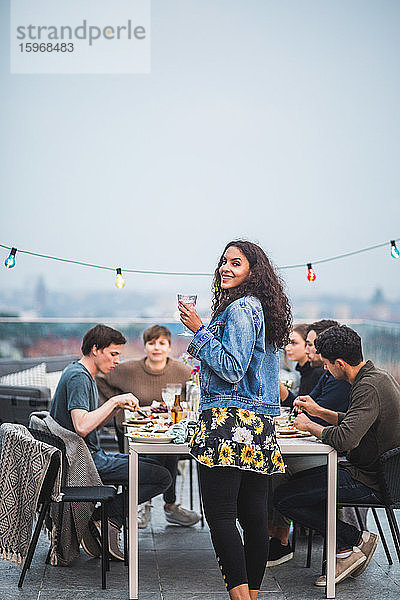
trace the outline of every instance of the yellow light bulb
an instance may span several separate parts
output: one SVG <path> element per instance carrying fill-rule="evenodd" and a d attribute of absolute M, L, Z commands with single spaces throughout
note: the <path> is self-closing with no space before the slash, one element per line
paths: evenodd
<path fill-rule="evenodd" d="M 122 271 L 121 268 L 117 268 L 116 271 L 117 275 L 116 276 L 115 286 L 119 289 L 123 288 L 125 285 L 125 281 L 122 275 Z"/>

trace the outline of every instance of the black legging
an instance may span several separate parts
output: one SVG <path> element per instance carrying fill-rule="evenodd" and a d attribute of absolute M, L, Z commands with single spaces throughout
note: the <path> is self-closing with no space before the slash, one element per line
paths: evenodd
<path fill-rule="evenodd" d="M 261 585 L 268 556 L 268 514 L 267 510 L 268 490 L 268 476 L 249 471 L 245 471 L 235 467 L 209 467 L 198 464 L 205 515 L 210 529 L 212 541 L 221 570 L 228 590 L 242 584 L 248 584 L 250 590 L 259 590 Z M 236 524 L 237 518 L 244 532 L 244 545 Z"/>

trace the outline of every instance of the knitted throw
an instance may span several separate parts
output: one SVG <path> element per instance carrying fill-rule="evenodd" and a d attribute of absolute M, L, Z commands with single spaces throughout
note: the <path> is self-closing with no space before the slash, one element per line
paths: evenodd
<path fill-rule="evenodd" d="M 43 482 L 53 454 L 60 451 L 44 443 L 35 440 L 24 425 L 5 423 L 0 426 L 0 557 L 7 560 L 11 560 L 21 565 L 26 555 L 32 533 L 32 527 L 38 500 Z M 52 493 L 56 496 L 60 493 L 60 480 L 59 478 Z"/>
<path fill-rule="evenodd" d="M 70 564 L 79 554 L 79 545 L 84 533 L 89 537 L 90 533 L 86 529 L 94 509 L 94 503 L 76 502 L 72 503 L 52 503 L 50 513 L 52 523 L 51 534 L 52 539 L 50 561 L 52 565 L 64 566 Z M 64 441 L 66 448 L 67 465 L 66 484 L 70 486 L 101 486 L 102 482 L 93 461 L 92 457 L 84 440 L 74 432 L 68 430 L 60 426 L 50 415 L 46 410 L 30 414 L 30 427 L 56 435 Z"/>

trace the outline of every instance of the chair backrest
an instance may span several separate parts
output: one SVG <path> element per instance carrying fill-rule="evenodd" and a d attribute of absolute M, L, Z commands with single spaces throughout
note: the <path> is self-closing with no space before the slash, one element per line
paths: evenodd
<path fill-rule="evenodd" d="M 38 503 L 39 504 L 45 501 L 50 501 L 60 466 L 60 457 L 58 453 L 54 453 L 51 458 L 50 464 L 49 465 L 44 479 L 42 485 L 39 498 Z"/>
<path fill-rule="evenodd" d="M 381 455 L 379 459 L 380 471 L 380 483 L 382 491 L 383 492 L 385 501 L 391 505 L 400 504 L 400 447 L 397 447 L 388 451 Z"/>
<path fill-rule="evenodd" d="M 62 476 L 61 483 L 62 487 L 65 487 L 67 470 L 66 450 L 64 441 L 59 437 L 47 432 L 32 428 L 27 428 L 35 439 L 57 448 L 61 451 L 62 457 Z"/>

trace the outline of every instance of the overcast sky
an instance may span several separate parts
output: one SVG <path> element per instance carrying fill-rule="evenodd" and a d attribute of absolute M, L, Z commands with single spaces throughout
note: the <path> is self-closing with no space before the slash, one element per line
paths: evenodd
<path fill-rule="evenodd" d="M 109 266 L 178 271 L 213 271 L 220 251 L 228 240 L 243 237 L 260 243 L 277 265 L 307 262 L 400 237 L 399 166 L 399 48 L 400 5 L 399 1 L 335 0 L 152 0 L 151 75 L 11 75 L 9 60 L 9 10 L 6 1 L 1 2 L 0 102 L 1 136 L 0 188 L 1 194 L 0 243 L 27 250 Z M 367 297 L 379 285 L 390 298 L 400 297 L 400 262 L 390 258 L 389 247 L 315 268 L 318 276 L 313 286 L 307 282 L 305 269 L 282 272 L 292 296 L 332 293 Z M 43 274 L 49 289 L 107 289 L 114 284 L 114 274 L 18 255 L 15 269 L 0 268 L 0 287 L 19 288 Z M 127 275 L 129 290 L 202 291 L 209 282 L 198 278 L 176 278 Z M 8 254 L 0 248 L 1 263 Z"/>

